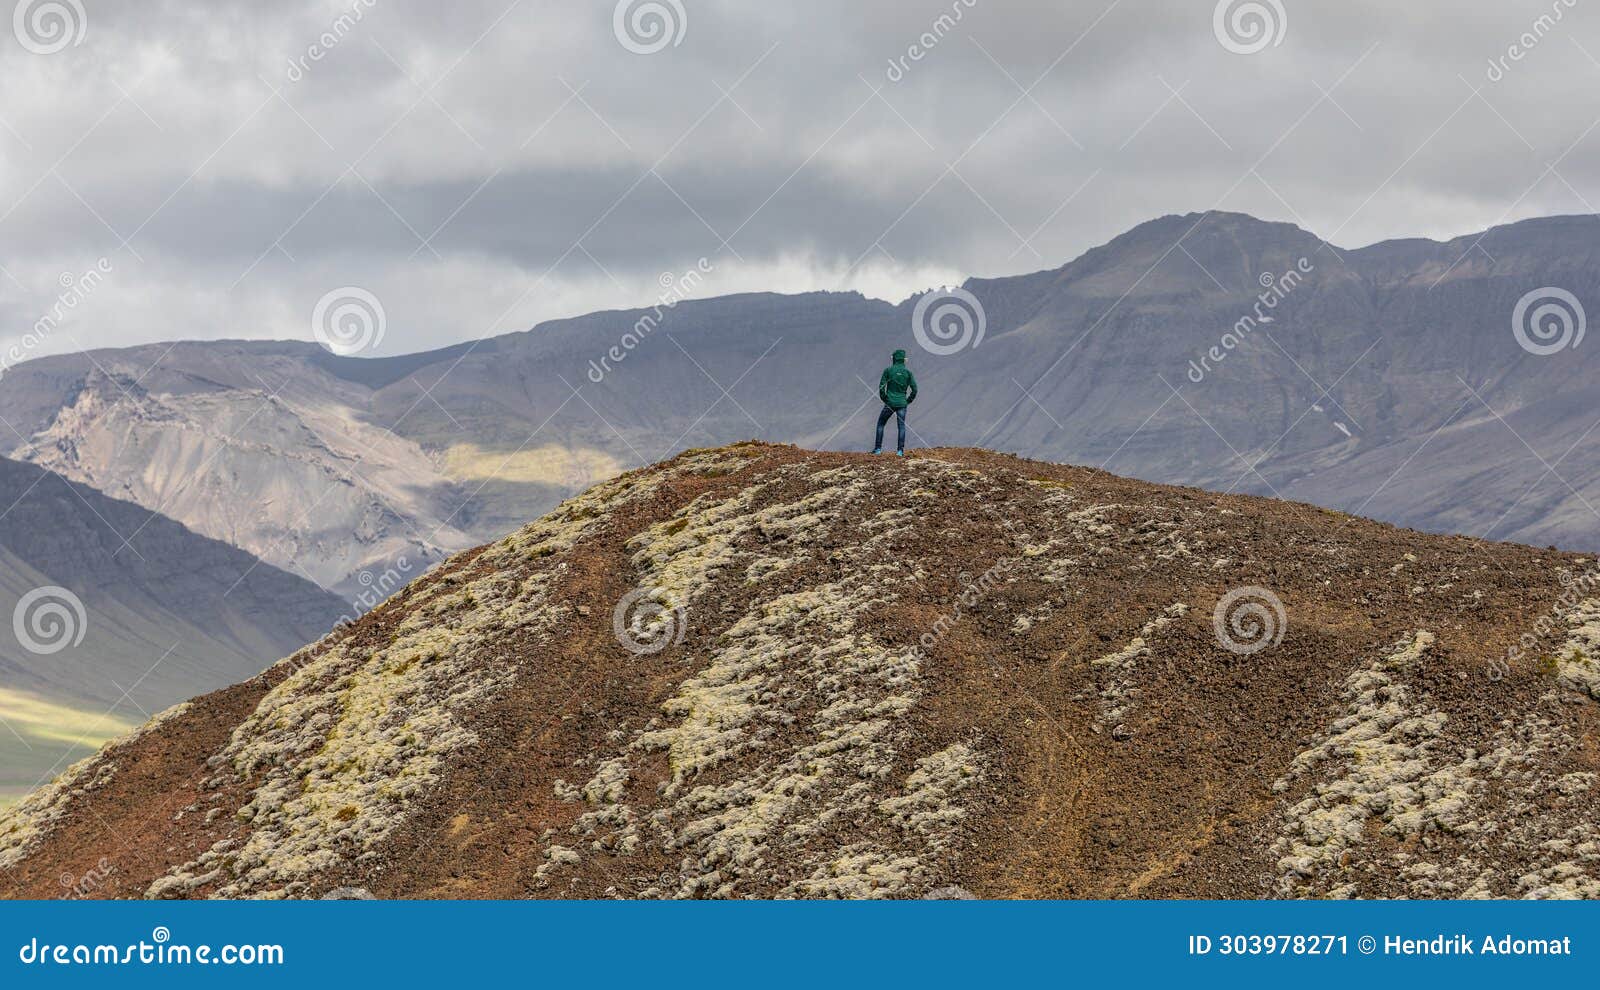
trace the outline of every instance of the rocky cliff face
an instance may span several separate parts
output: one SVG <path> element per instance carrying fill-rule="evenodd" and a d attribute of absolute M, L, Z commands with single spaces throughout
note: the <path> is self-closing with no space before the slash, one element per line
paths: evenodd
<path fill-rule="evenodd" d="M 178 707 L 83 763 L 0 820 L 0 859 L 22 896 L 56 896 L 56 877 L 112 862 L 101 896 L 314 896 L 353 885 L 383 896 L 473 897 L 1378 896 L 1600 896 L 1595 745 L 1600 602 L 1594 562 L 1574 555 L 1411 532 L 1298 504 L 1164 487 L 974 450 L 934 450 L 904 461 L 749 444 L 685 455 L 597 486 L 502 540 L 457 556 L 355 624 L 286 659 L 258 678 Z"/>
<path fill-rule="evenodd" d="M 1542 355 L 1520 346 L 1513 326 L 1521 299 L 1557 287 L 1591 308 L 1600 303 L 1600 261 L 1592 216 L 1529 221 L 1448 242 L 1408 240 L 1345 251 L 1293 226 L 1214 212 L 1151 221 L 1057 270 L 965 284 L 983 311 L 983 333 L 923 334 L 941 354 L 918 346 L 915 298 L 895 307 L 846 292 L 688 299 L 658 312 L 603 312 L 429 354 L 379 360 L 333 357 L 308 344 L 224 342 L 166 345 L 26 362 L 0 380 L 0 411 L 22 434 L 11 453 L 151 508 L 349 594 L 363 571 L 384 570 L 400 553 L 425 561 L 501 535 L 597 480 L 693 446 L 753 436 L 830 449 L 863 449 L 870 440 L 876 376 L 891 349 L 907 347 L 924 390 L 911 416 L 913 446 L 974 445 L 1105 468 L 1149 480 L 1295 498 L 1421 528 L 1595 551 L 1600 455 L 1596 347 L 1570 342 Z"/>

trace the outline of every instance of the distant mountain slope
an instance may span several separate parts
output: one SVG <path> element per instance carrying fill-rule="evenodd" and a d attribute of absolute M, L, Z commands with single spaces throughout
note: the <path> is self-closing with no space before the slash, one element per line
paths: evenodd
<path fill-rule="evenodd" d="M 32 438 L 14 454 L 110 494 L 171 516 L 203 535 L 226 542 L 348 595 L 360 592 L 359 572 L 382 572 L 403 556 L 415 573 L 468 541 L 449 519 L 460 501 L 454 487 L 416 444 L 364 421 L 358 410 L 367 400 L 365 390 L 311 369 L 316 350 L 305 345 L 184 345 L 152 369 L 155 355 L 76 356 L 52 362 L 52 378 L 10 373 L 2 384 Z"/>
<path fill-rule="evenodd" d="M 16 882 L 7 896 L 60 897 L 59 875 L 80 876 L 107 855 L 118 865 L 96 896 L 317 897 L 345 885 L 392 897 L 1550 897 L 1600 897 L 1595 737 L 1600 728 L 1600 571 L 1574 555 L 1412 532 L 1299 504 L 1160 486 L 976 450 L 929 450 L 905 460 L 750 444 L 699 452 L 600 485 L 498 543 L 459 555 L 356 623 L 252 680 L 172 709 L 0 817 L 0 864 Z"/>
<path fill-rule="evenodd" d="M 1551 286 L 1600 308 L 1600 219 L 1576 216 L 1527 221 L 1444 243 L 1413 239 L 1344 251 L 1295 226 L 1221 212 L 1153 220 L 1053 271 L 966 282 L 986 317 L 982 343 L 935 356 L 913 334 L 916 298 L 895 307 L 851 293 L 753 294 L 681 302 L 661 310 L 603 312 L 430 353 L 374 360 L 333 356 L 310 344 L 219 342 L 153 346 L 27 361 L 0 379 L 0 413 L 25 436 L 10 453 L 133 501 L 351 594 L 360 575 L 404 555 L 425 561 L 503 533 L 598 478 L 693 447 L 752 436 L 835 449 L 862 449 L 870 440 L 876 376 L 891 349 L 906 347 L 924 390 L 911 415 L 913 445 L 976 445 L 1107 468 L 1140 478 L 1296 498 L 1423 528 L 1600 550 L 1600 348 L 1588 344 L 1540 357 L 1518 345 L 1512 317 L 1524 295 Z"/>
<path fill-rule="evenodd" d="M 277 658 L 322 635 L 349 609 L 341 599 L 224 543 L 201 537 L 173 521 L 29 465 L 0 458 L 0 690 L 32 696 L 137 721 L 176 700 L 251 676 Z"/>
<path fill-rule="evenodd" d="M 139 724 L 144 716 L 129 704 L 120 705 L 121 715 L 100 704 L 53 701 L 28 692 L 0 687 L 0 808 L 7 807 L 75 762 L 95 753 L 105 741 L 124 734 Z"/>

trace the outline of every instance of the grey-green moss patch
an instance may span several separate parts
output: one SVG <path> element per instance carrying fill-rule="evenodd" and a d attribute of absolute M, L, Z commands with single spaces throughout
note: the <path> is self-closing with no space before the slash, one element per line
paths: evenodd
<path fill-rule="evenodd" d="M 1175 603 L 1145 625 L 1137 636 L 1120 650 L 1090 661 L 1091 674 L 1098 684 L 1098 713 L 1095 725 L 1102 727 L 1119 725 L 1137 706 L 1139 695 L 1137 668 L 1140 662 L 1152 655 L 1152 643 L 1161 632 L 1187 613 L 1188 605 Z"/>
<path fill-rule="evenodd" d="M 845 509 L 875 495 L 869 475 L 849 466 L 810 473 L 803 464 L 764 477 L 734 496 L 703 497 L 631 541 L 643 587 L 659 587 L 690 605 L 724 572 L 754 583 L 774 572 L 772 557 L 803 558 L 813 546 L 830 545 L 838 577 L 805 590 L 763 596 L 732 624 L 661 708 L 661 719 L 636 731 L 614 756 L 597 760 L 598 771 L 578 796 L 591 804 L 572 830 L 590 841 L 577 849 L 628 855 L 648 844 L 678 856 L 679 869 L 641 892 L 646 897 L 741 896 L 757 881 L 786 896 L 915 896 L 934 881 L 929 863 L 965 813 L 956 796 L 978 778 L 981 757 L 964 743 L 921 758 L 902 790 L 889 779 L 906 746 L 904 720 L 921 697 L 919 664 L 857 628 L 860 615 L 892 606 L 903 569 L 883 564 L 884 548 L 904 537 L 916 513 L 894 503 L 844 532 Z M 652 754 L 665 754 L 668 771 L 657 810 L 643 816 L 625 799 L 626 783 Z M 810 491 L 795 500 L 760 508 L 759 489 L 782 480 L 803 482 Z M 831 825 L 849 820 L 878 822 L 878 837 L 839 846 Z M 551 862 L 540 876 L 553 881 L 563 865 Z M 929 466 L 922 473 L 946 478 L 948 469 Z"/>
<path fill-rule="evenodd" d="M 1448 718 L 1405 682 L 1405 674 L 1433 644 L 1433 636 L 1420 631 L 1345 680 L 1344 712 L 1314 746 L 1299 755 L 1273 789 L 1284 793 L 1298 783 L 1311 782 L 1308 794 L 1285 809 L 1285 830 L 1277 845 L 1280 893 L 1298 896 L 1368 896 L 1365 885 L 1382 876 L 1399 876 L 1409 897 L 1600 897 L 1600 831 L 1582 812 L 1596 775 L 1558 770 L 1577 742 L 1560 725 L 1534 713 L 1506 720 L 1482 749 L 1467 746 L 1446 732 Z M 1372 821 L 1396 841 L 1379 850 L 1367 841 Z M 1502 865 L 1531 860 L 1535 864 L 1516 873 Z M 1434 839 L 1448 834 L 1449 847 Z"/>
<path fill-rule="evenodd" d="M 1592 699 L 1600 699 L 1600 599 L 1590 599 L 1581 603 L 1566 616 L 1569 627 L 1566 641 L 1558 648 L 1555 658 L 1555 675 L 1563 686 L 1585 693 Z"/>
<path fill-rule="evenodd" d="M 1324 893 L 1339 893 L 1340 884 L 1330 881 L 1352 865 L 1352 850 L 1364 842 L 1367 820 L 1377 816 L 1391 832 L 1417 832 L 1427 823 L 1447 822 L 1460 815 L 1465 785 L 1456 775 L 1434 769 L 1436 742 L 1447 716 L 1416 703 L 1397 675 L 1412 665 L 1435 643 L 1432 633 L 1419 631 L 1346 679 L 1343 694 L 1346 709 L 1317 745 L 1298 755 L 1272 789 L 1285 793 L 1298 778 L 1315 778 L 1311 794 L 1288 808 L 1285 834 L 1278 843 L 1281 892 L 1288 894 L 1309 893 L 1320 887 Z"/>
<path fill-rule="evenodd" d="M 168 896 L 214 883 L 217 897 L 306 896 L 318 874 L 362 862 L 415 811 L 418 799 L 440 783 L 449 759 L 480 742 L 473 728 L 476 714 L 507 690 L 517 676 L 515 660 L 495 644 L 516 632 L 550 635 L 567 611 L 547 601 L 552 576 L 563 564 L 541 562 L 570 549 L 622 505 L 650 494 L 671 472 L 644 477 L 623 477 L 591 489 L 484 551 L 482 559 L 499 567 L 474 581 L 447 572 L 419 599 L 389 644 L 355 647 L 347 640 L 291 658 L 289 675 L 264 697 L 212 762 L 222 768 L 209 787 L 233 781 L 249 794 L 239 813 L 249 835 L 239 848 L 211 849 L 151 884 L 146 896 Z M 688 457 L 677 468 L 693 471 L 700 462 Z M 591 784 L 607 791 L 614 785 L 602 780 Z"/>

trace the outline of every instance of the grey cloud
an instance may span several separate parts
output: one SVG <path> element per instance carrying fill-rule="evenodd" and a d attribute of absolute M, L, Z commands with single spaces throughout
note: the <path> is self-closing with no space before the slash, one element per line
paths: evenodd
<path fill-rule="evenodd" d="M 143 302 L 76 328 L 75 338 L 94 345 L 216 334 L 233 297 L 227 336 L 306 335 L 301 311 L 322 283 L 380 282 L 396 325 L 385 352 L 447 343 L 503 323 L 648 302 L 653 277 L 710 256 L 737 288 L 764 274 L 785 290 L 865 286 L 898 297 L 938 271 L 989 276 L 1056 266 L 1150 216 L 1220 207 L 1300 223 L 1342 245 L 1406 235 L 1444 236 L 1536 214 L 1592 212 L 1600 193 L 1589 99 L 1600 73 L 1600 13 L 1579 0 L 1495 83 L 1485 68 L 1554 7 L 1548 0 L 1487 5 L 1467 16 L 1459 4 L 1286 1 L 1283 44 L 1250 56 L 1230 53 L 1212 33 L 1213 3 L 1171 0 L 762 4 L 686 0 L 683 44 L 649 56 L 628 53 L 612 34 L 612 5 L 490 0 L 446 4 L 373 0 L 315 61 L 307 48 L 361 1 L 94 5 L 84 46 L 38 57 L 0 37 L 0 240 L 15 280 L 0 278 L 0 312 L 13 322 L 49 302 L 49 274 L 117 253 Z M 937 35 L 920 59 L 907 56 L 927 31 Z M 461 292 L 454 318 L 440 291 Z"/>

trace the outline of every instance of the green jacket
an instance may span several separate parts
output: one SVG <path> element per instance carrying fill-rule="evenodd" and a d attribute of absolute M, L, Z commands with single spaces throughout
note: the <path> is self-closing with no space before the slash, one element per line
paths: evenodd
<path fill-rule="evenodd" d="M 880 399 L 891 408 L 897 410 L 904 409 L 915 400 L 918 388 L 915 376 L 905 364 L 906 354 L 905 350 L 896 350 L 892 356 L 893 364 L 885 369 L 880 377 L 879 392 Z"/>

